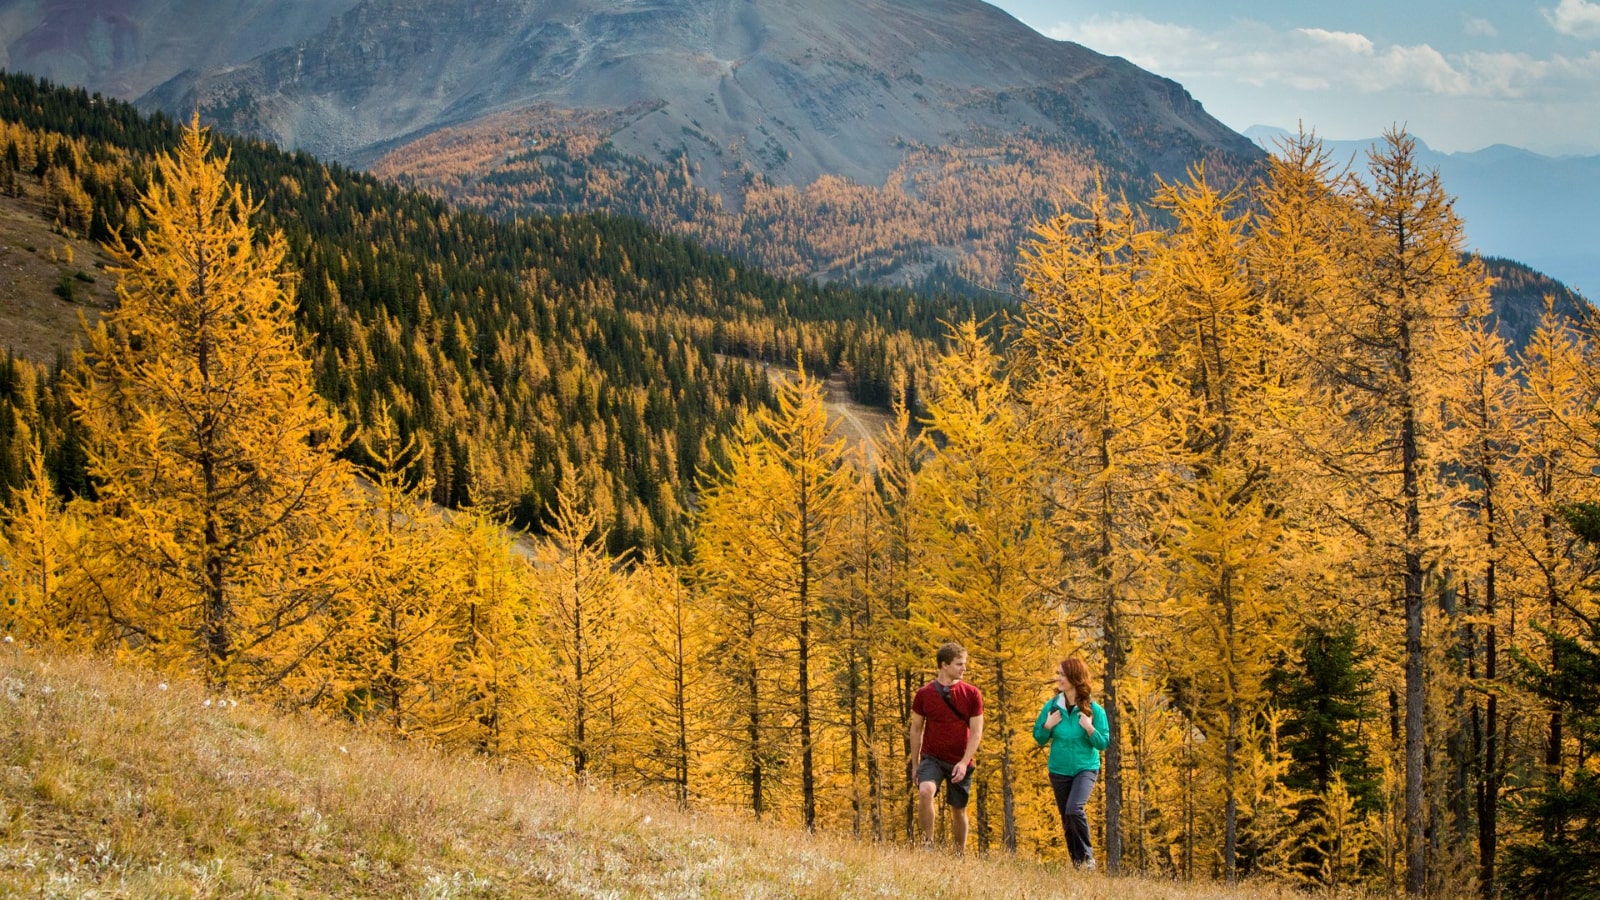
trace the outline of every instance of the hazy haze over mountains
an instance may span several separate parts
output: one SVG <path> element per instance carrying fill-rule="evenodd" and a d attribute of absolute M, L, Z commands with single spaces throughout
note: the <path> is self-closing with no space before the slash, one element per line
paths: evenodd
<path fill-rule="evenodd" d="M 1456 211 L 1463 217 L 1469 242 L 1483 254 L 1515 259 L 1557 279 L 1592 298 L 1600 294 L 1600 230 L 1594 211 L 1600 208 L 1600 156 L 1551 157 L 1504 145 L 1469 152 L 1445 153 L 1431 149 L 1418 138 L 1418 160 L 1424 167 L 1438 170 L 1445 190 L 1457 198 Z M 1364 155 L 1375 139 L 1324 142 L 1340 162 L 1350 161 L 1358 173 L 1365 173 Z M 1266 126 L 1253 126 L 1245 134 L 1270 151 L 1286 131 Z"/>
<path fill-rule="evenodd" d="M 328 28 L 329 23 L 357 4 L 356 0 L 73 0 L 0 0 L 0 68 L 29 73 L 125 100 L 132 100 L 186 70 L 211 71 L 238 65 L 272 49 L 297 44 Z"/>

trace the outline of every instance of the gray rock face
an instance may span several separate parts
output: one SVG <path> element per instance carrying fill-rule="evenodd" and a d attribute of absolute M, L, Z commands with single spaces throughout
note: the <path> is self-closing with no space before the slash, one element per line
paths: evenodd
<path fill-rule="evenodd" d="M 265 52 L 306 41 L 325 30 L 333 20 L 356 4 L 357 0 L 0 0 L 0 68 L 29 73 L 129 101 L 187 70 L 213 72 L 244 64 Z"/>
<path fill-rule="evenodd" d="M 519 108 L 611 112 L 617 149 L 653 160 L 684 151 L 714 190 L 719 176 L 741 178 L 734 157 L 775 183 L 803 185 L 828 172 L 879 185 L 912 144 L 939 146 L 973 134 L 1031 131 L 1095 150 L 1099 158 L 1169 175 L 1213 149 L 1253 159 L 1260 151 L 1207 115 L 1179 85 L 1077 45 L 1047 39 L 979 0 L 257 0 L 0 0 L 9 67 L 91 87 L 181 116 L 198 107 L 219 124 L 357 166 L 432 130 Z"/>

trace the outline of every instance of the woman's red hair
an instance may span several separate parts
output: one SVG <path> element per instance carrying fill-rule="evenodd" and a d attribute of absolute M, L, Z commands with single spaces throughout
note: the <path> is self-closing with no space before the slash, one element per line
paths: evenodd
<path fill-rule="evenodd" d="M 1092 690 L 1089 685 L 1089 671 L 1087 665 L 1080 659 L 1076 657 L 1070 657 L 1061 661 L 1059 668 L 1060 673 L 1067 678 L 1072 685 L 1076 695 L 1076 703 L 1082 713 L 1086 715 L 1091 715 L 1091 705 Z"/>

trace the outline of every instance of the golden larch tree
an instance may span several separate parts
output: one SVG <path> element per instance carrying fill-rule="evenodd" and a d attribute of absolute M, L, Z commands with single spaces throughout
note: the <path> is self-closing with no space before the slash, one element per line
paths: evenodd
<path fill-rule="evenodd" d="M 695 582 L 705 596 L 711 668 L 710 701 L 725 710 L 725 716 L 713 721 L 713 739 L 719 752 L 731 759 L 727 772 L 745 784 L 750 810 L 759 819 L 767 814 L 775 797 L 785 751 L 780 729 L 781 713 L 778 665 L 784 643 L 778 597 L 766 568 L 771 562 L 766 534 L 773 527 L 765 521 L 759 486 L 778 479 L 756 414 L 744 413 L 734 434 L 725 439 L 722 454 L 727 461 L 706 476 L 697 523 Z"/>
<path fill-rule="evenodd" d="M 1049 531 L 1045 497 L 1050 481 L 1009 378 L 1001 372 L 1001 359 L 970 319 L 952 328 L 950 348 L 936 372 L 924 439 L 931 453 L 918 478 L 921 502 L 918 532 L 925 551 L 927 617 L 940 633 L 957 637 L 972 654 L 974 682 L 981 682 L 985 693 L 983 757 L 997 760 L 1001 811 L 1000 844 L 1009 852 L 1018 848 L 1017 759 L 1031 743 L 1032 716 L 1048 664 L 1060 544 Z M 981 850 L 993 839 L 988 799 L 993 779 L 988 764 L 976 766 L 978 811 L 977 836 Z"/>
<path fill-rule="evenodd" d="M 1132 641 L 1131 614 L 1162 594 L 1159 552 L 1175 453 L 1181 448 L 1191 399 L 1165 358 L 1172 313 L 1170 300 L 1149 287 L 1146 258 L 1153 235 L 1125 201 L 1114 202 L 1098 188 L 1078 215 L 1065 214 L 1037 227 L 1037 237 L 1024 252 L 1022 271 L 1027 292 L 1015 346 L 1018 389 L 1032 410 L 1040 444 L 1052 450 L 1048 465 L 1059 477 L 1051 496 L 1060 498 L 1058 533 L 1067 536 L 1062 590 L 1071 605 L 1091 619 L 1103 654 L 1103 697 L 1111 738 L 1103 764 L 1107 869 L 1118 871 L 1122 849 L 1122 751 L 1118 686 Z"/>
<path fill-rule="evenodd" d="M 454 511 L 436 552 L 444 557 L 438 594 L 449 612 L 444 624 L 454 646 L 445 669 L 435 678 L 446 696 L 439 706 L 449 715 L 436 729 L 442 741 L 499 757 L 528 758 L 549 744 L 547 723 L 557 720 L 540 704 L 551 657 L 539 613 L 531 555 L 501 518 L 482 506 Z"/>
<path fill-rule="evenodd" d="M 227 157 L 214 158 L 209 136 L 196 119 L 183 133 L 176 152 L 158 157 L 154 179 L 139 205 L 147 228 L 129 245 L 120 238 L 110 247 L 116 261 L 118 303 L 90 333 L 84 373 L 71 392 L 77 414 L 89 433 L 89 471 L 99 493 L 95 517 L 99 556 L 115 561 L 117 577 L 99 583 L 106 619 L 130 650 L 174 666 L 198 665 L 213 686 L 254 690 L 276 688 L 323 645 L 337 620 L 322 614 L 347 585 L 356 542 L 348 539 L 354 493 L 348 468 L 336 457 L 342 427 L 312 388 L 310 365 L 296 339 L 292 277 L 282 269 L 286 244 L 276 233 L 260 244 L 249 221 L 255 209 L 249 196 L 226 178 Z"/>
<path fill-rule="evenodd" d="M 1425 809 L 1426 701 L 1425 598 L 1430 575 L 1446 555 L 1448 499 L 1437 475 L 1443 462 L 1441 405 L 1460 388 L 1466 350 L 1466 323 L 1487 311 L 1488 289 L 1479 262 L 1463 259 L 1463 227 L 1435 172 L 1424 170 L 1417 159 L 1415 141 L 1402 132 L 1390 132 L 1368 158 L 1369 182 L 1340 180 L 1340 198 L 1319 202 L 1343 228 L 1327 236 L 1339 241 L 1330 251 L 1342 276 L 1329 279 L 1320 290 L 1293 297 L 1299 348 L 1311 370 L 1312 401 L 1301 431 L 1309 457 L 1321 468 L 1321 489 L 1310 494 L 1323 503 L 1323 519 L 1343 525 L 1343 544 L 1361 551 L 1352 559 L 1367 577 L 1351 582 L 1351 594 L 1400 613 L 1404 638 L 1398 654 L 1404 687 L 1405 890 L 1421 894 L 1428 879 Z M 1296 186 L 1320 196 L 1324 189 L 1303 178 Z M 1312 166 L 1320 156 L 1310 152 L 1302 161 Z"/>
<path fill-rule="evenodd" d="M 639 652 L 630 682 L 635 686 L 643 719 L 637 736 L 639 752 L 634 764 L 637 777 L 648 784 L 665 785 L 678 806 L 687 807 L 697 788 L 697 767 L 705 746 L 706 720 L 716 713 L 706 708 L 704 688 L 707 677 L 705 614 L 687 581 L 688 570 L 647 553 L 630 575 L 629 585 L 637 615 L 636 632 Z"/>
<path fill-rule="evenodd" d="M 893 404 L 893 417 L 875 441 L 877 512 L 881 513 L 883 614 L 874 633 L 881 632 L 883 659 L 892 666 L 891 704 L 896 718 L 889 735 L 894 751 L 887 752 L 888 759 L 909 759 L 912 750 L 909 746 L 911 705 L 928 663 L 927 635 L 934 633 L 932 623 L 927 620 L 929 604 L 923 601 L 928 581 L 923 575 L 924 544 L 917 532 L 918 510 L 921 504 L 917 481 L 926 456 L 925 445 L 915 433 L 903 384 Z M 900 813 L 903 834 L 908 841 L 916 839 L 915 793 L 905 791 Z"/>
<path fill-rule="evenodd" d="M 1474 795 L 1480 885 L 1495 885 L 1500 806 L 1510 769 L 1509 712 L 1517 703 L 1501 704 L 1514 688 L 1502 669 L 1502 654 L 1511 647 L 1503 643 L 1517 632 L 1509 611 L 1514 610 L 1520 572 L 1512 538 L 1520 497 L 1527 497 L 1527 471 L 1519 464 L 1517 411 L 1522 399 L 1523 377 L 1512 361 L 1507 342 L 1486 320 L 1470 324 L 1463 389 L 1450 400 L 1445 413 L 1452 426 L 1444 433 L 1463 482 L 1458 509 L 1462 525 L 1457 564 L 1462 596 L 1458 619 L 1456 686 L 1449 707 L 1458 720 L 1457 732 L 1470 746 L 1456 755 L 1468 771 Z M 1339 874 L 1330 858 L 1324 874 Z M 1329 797 L 1330 810 L 1337 810 L 1341 798 Z"/>
<path fill-rule="evenodd" d="M 95 626 L 95 617 L 83 606 L 89 595 L 83 565 L 86 531 L 79 509 L 64 504 L 54 490 L 39 445 L 22 429 L 19 435 L 25 444 L 26 483 L 14 492 L 0 522 L 0 587 L 6 600 L 0 631 L 24 640 L 58 646 L 92 647 L 99 643 L 104 634 Z"/>
<path fill-rule="evenodd" d="M 344 614 L 348 617 L 336 642 L 338 663 L 346 669 L 343 708 L 352 718 L 384 727 L 395 735 L 431 738 L 450 720 L 444 687 L 455 651 L 454 637 L 446 627 L 459 596 L 444 575 L 447 564 L 444 520 L 428 502 L 429 483 L 408 484 L 407 472 L 421 449 L 414 440 L 401 442 L 389 408 L 381 403 L 372 430 L 360 443 L 368 462 L 361 469 L 370 483 L 360 529 L 364 565 Z"/>
<path fill-rule="evenodd" d="M 631 693 L 622 691 L 632 666 L 627 630 L 626 585 L 619 558 L 605 552 L 605 534 L 597 514 L 583 506 L 575 477 L 569 471 L 557 493 L 553 527 L 536 551 L 533 578 L 550 658 L 548 707 L 541 712 L 561 729 L 557 745 L 572 773 L 577 777 L 604 772 L 597 766 L 614 764 L 613 754 L 622 741 L 617 724 L 627 718 L 625 706 L 634 702 Z"/>
<path fill-rule="evenodd" d="M 747 449 L 730 455 L 730 466 L 706 493 L 702 526 L 705 573 L 717 583 L 717 595 L 740 603 L 759 602 L 781 641 L 766 652 L 777 650 L 793 664 L 792 690 L 783 690 L 773 699 L 791 698 L 786 707 L 794 722 L 800 758 L 801 820 L 807 829 L 815 828 L 818 778 L 815 759 L 822 720 L 818 698 L 823 655 L 820 628 L 824 609 L 839 592 L 840 550 L 838 539 L 843 527 L 851 480 L 841 439 L 834 436 L 823 400 L 823 385 L 802 369 L 779 389 L 777 408 L 758 411 Z"/>
<path fill-rule="evenodd" d="M 1521 353 L 1521 369 L 1524 385 L 1515 408 L 1520 438 L 1515 458 L 1524 477 L 1516 482 L 1521 494 L 1518 505 L 1525 514 L 1512 521 L 1511 535 L 1517 556 L 1528 564 L 1535 577 L 1530 593 L 1540 600 L 1541 625 L 1555 634 L 1568 633 L 1577 622 L 1573 614 L 1600 564 L 1595 550 L 1575 534 L 1560 511 L 1563 506 L 1594 502 L 1600 495 L 1594 472 L 1600 463 L 1600 417 L 1595 413 L 1600 400 L 1600 348 L 1593 335 L 1593 322 L 1576 325 L 1547 307 L 1539 326 Z M 1561 712 L 1552 706 L 1548 711 L 1543 763 L 1550 777 L 1560 777 L 1564 740 Z M 1553 636 L 1544 650 L 1554 652 Z"/>
<path fill-rule="evenodd" d="M 1266 702 L 1264 681 L 1272 655 L 1288 646 L 1282 632 L 1294 600 L 1282 571 L 1286 532 L 1279 515 L 1284 494 L 1276 464 L 1279 445 L 1273 426 L 1291 404 L 1276 362 L 1282 351 L 1272 343 L 1270 327 L 1277 311 L 1255 290 L 1247 270 L 1246 235 L 1251 219 L 1236 211 L 1240 196 L 1220 193 L 1206 182 L 1204 169 L 1196 167 L 1187 182 L 1164 186 L 1154 200 L 1176 223 L 1150 254 L 1151 281 L 1172 305 L 1169 360 L 1192 398 L 1181 458 L 1190 476 L 1173 492 L 1175 529 L 1168 546 L 1178 589 L 1172 613 L 1178 636 L 1171 644 L 1184 678 L 1207 703 L 1189 711 L 1208 738 L 1206 752 L 1220 755 L 1223 802 L 1221 856 L 1223 877 L 1233 881 L 1238 875 L 1241 768 L 1258 749 L 1243 742 Z"/>

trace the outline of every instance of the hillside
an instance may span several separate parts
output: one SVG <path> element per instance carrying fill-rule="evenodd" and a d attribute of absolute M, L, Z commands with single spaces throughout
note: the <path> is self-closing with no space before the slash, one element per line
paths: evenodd
<path fill-rule="evenodd" d="M 234 896 L 447 897 L 698 896 L 780 897 L 1285 897 L 1291 893 L 1077 874 L 1059 866 L 984 855 L 961 859 L 760 825 L 729 812 L 681 811 L 653 797 L 618 795 L 602 787 L 554 782 L 527 768 L 391 742 L 264 706 L 209 696 L 197 686 L 90 659 L 48 655 L 8 643 L 0 646 L 0 878 L 0 895 Z"/>
<path fill-rule="evenodd" d="M 1594 310 L 1586 299 L 1563 283 L 1520 262 L 1497 257 L 1486 257 L 1484 261 L 1487 274 L 1495 280 L 1491 289 L 1494 314 L 1499 332 L 1516 348 L 1524 346 L 1537 328 L 1547 300 L 1558 313 L 1576 321 L 1593 322 Z"/>
<path fill-rule="evenodd" d="M 297 279 L 298 317 L 315 360 L 318 390 L 351 420 L 368 426 L 385 406 L 405 436 L 415 436 L 428 447 L 415 476 L 431 480 L 439 503 L 486 502 L 508 510 L 518 524 L 540 528 L 562 471 L 573 468 L 592 484 L 618 547 L 673 547 L 680 540 L 690 485 L 744 407 L 769 402 L 769 388 L 754 361 L 791 362 L 799 352 L 813 370 L 840 373 L 855 399 L 885 406 L 897 377 L 918 391 L 943 321 L 993 312 L 999 304 L 811 284 L 775 278 L 633 220 L 598 216 L 536 216 L 509 222 L 451 208 L 431 197 L 257 142 L 233 141 L 231 173 L 261 202 L 260 233 L 281 230 L 290 245 L 289 267 Z M 154 153 L 171 146 L 176 130 L 163 118 L 146 119 L 126 105 L 8 75 L 0 83 L 0 145 L 18 148 L 0 169 L 19 194 L 6 208 L 32 214 L 31 234 L 62 232 L 102 239 L 117 228 L 137 229 L 133 203 Z M 38 326 L 69 341 L 76 317 L 57 309 Z M 51 272 L 40 271 L 27 295 L 50 309 Z"/>
<path fill-rule="evenodd" d="M 52 229 L 38 191 L 29 190 L 19 197 L 0 195 L 0 332 L 12 353 L 44 364 L 54 361 L 59 351 L 70 348 L 78 331 L 80 311 L 92 321 L 98 311 L 114 301 L 114 281 L 104 271 L 108 258 L 96 243 Z"/>

